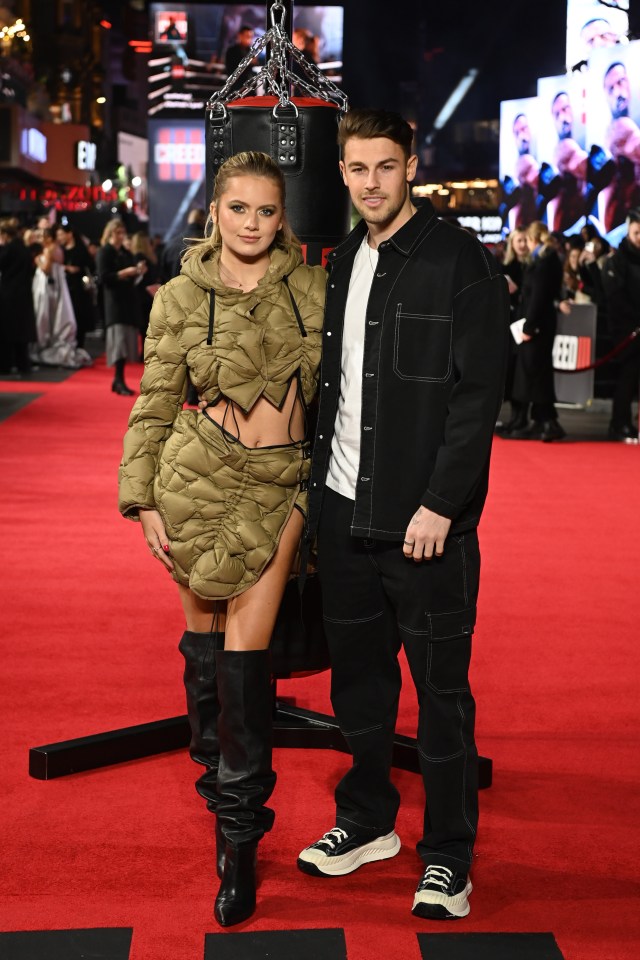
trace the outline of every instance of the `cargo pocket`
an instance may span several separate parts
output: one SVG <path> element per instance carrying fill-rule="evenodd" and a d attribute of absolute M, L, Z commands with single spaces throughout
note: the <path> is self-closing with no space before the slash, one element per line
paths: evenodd
<path fill-rule="evenodd" d="M 438 315 L 426 315 L 404 312 L 399 302 L 396 312 L 393 367 L 397 376 L 406 380 L 445 381 L 449 377 L 452 367 L 452 318 Z"/>
<path fill-rule="evenodd" d="M 424 637 L 426 641 L 436 642 L 472 636 L 475 626 L 480 560 L 477 536 L 475 531 L 447 538 L 443 557 L 425 560 L 418 564 L 408 561 L 404 586 L 398 612 L 398 620 L 401 630 L 411 635 Z"/>

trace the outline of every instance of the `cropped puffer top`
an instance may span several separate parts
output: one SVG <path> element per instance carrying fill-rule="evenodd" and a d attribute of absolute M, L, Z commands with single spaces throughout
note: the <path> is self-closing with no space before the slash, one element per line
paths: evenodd
<path fill-rule="evenodd" d="M 326 279 L 324 268 L 303 266 L 299 253 L 273 249 L 269 268 L 254 290 L 247 292 L 225 286 L 220 279 L 217 254 L 205 260 L 195 254 L 184 261 L 181 274 L 160 288 L 154 299 L 145 347 L 145 365 L 140 394 L 133 407 L 124 441 L 124 452 L 120 472 L 119 510 L 126 516 L 137 519 L 138 508 L 154 509 L 153 485 L 159 454 L 186 399 L 188 373 L 200 397 L 212 404 L 224 396 L 248 413 L 262 396 L 279 409 L 284 403 L 292 377 L 299 376 L 303 400 L 308 406 L 316 391 L 320 360 Z M 213 289 L 215 300 L 212 340 L 208 344 L 210 293 Z"/>

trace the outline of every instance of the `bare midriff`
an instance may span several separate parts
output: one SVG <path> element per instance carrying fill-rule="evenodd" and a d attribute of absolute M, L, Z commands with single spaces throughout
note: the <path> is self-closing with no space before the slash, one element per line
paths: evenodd
<path fill-rule="evenodd" d="M 253 448 L 288 444 L 304 440 L 305 420 L 302 402 L 298 393 L 297 382 L 293 377 L 284 402 L 280 410 L 263 397 L 259 398 L 249 413 L 245 413 L 239 406 L 223 396 L 214 406 L 209 406 L 206 411 L 209 417 L 238 439 L 244 446 Z"/>

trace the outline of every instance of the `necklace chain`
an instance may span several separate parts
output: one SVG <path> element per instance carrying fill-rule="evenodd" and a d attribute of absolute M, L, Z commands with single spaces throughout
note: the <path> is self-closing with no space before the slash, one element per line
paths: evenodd
<path fill-rule="evenodd" d="M 221 272 L 224 272 L 231 282 L 235 284 L 240 288 L 242 288 L 242 283 L 232 274 L 230 272 L 222 262 L 220 258 L 219 263 L 219 268 Z"/>
<path fill-rule="evenodd" d="M 371 252 L 372 248 L 369 242 L 370 238 L 370 233 L 367 233 L 366 240 L 368 255 L 369 262 L 372 272 L 375 277 L 376 266 L 373 261 Z"/>

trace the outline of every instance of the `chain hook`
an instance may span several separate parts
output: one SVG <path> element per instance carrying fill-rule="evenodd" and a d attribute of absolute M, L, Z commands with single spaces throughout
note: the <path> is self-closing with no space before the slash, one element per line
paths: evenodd
<path fill-rule="evenodd" d="M 284 4 L 279 0 L 275 0 L 270 9 L 270 18 L 272 26 L 281 30 L 283 29 L 286 15 L 286 10 Z M 280 13 L 280 18 L 279 23 L 276 19 L 276 12 Z"/>

